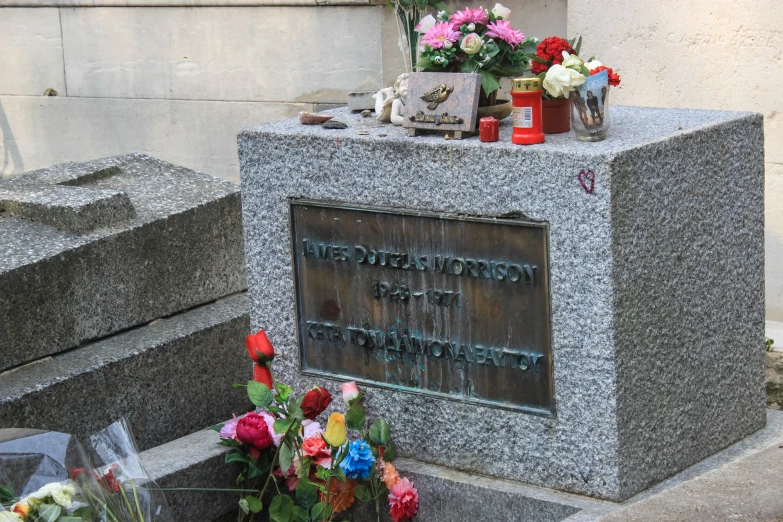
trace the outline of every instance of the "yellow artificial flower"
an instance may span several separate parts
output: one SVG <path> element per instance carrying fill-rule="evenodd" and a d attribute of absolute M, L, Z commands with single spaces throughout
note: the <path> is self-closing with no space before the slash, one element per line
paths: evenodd
<path fill-rule="evenodd" d="M 337 412 L 334 412 L 329 416 L 326 430 L 323 435 L 324 440 L 332 447 L 340 447 L 346 442 L 347 432 L 344 415 Z"/>

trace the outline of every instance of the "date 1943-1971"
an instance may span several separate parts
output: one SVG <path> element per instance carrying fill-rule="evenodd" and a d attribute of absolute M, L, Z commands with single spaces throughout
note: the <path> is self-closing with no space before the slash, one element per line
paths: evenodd
<path fill-rule="evenodd" d="M 457 292 L 437 290 L 430 289 L 425 292 L 418 291 L 412 292 L 410 288 L 405 284 L 374 281 L 372 285 L 372 293 L 374 298 L 379 299 L 387 298 L 396 303 L 404 303 L 410 301 L 411 297 L 418 299 L 426 297 L 429 303 L 436 306 L 449 307 L 453 305 L 457 307 L 462 307 L 462 299 L 461 292 Z"/>

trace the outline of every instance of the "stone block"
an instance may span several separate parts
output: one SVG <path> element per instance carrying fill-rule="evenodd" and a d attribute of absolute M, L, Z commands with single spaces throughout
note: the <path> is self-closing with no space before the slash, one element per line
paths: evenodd
<path fill-rule="evenodd" d="M 234 184 L 141 155 L 129 155 L 82 164 L 64 164 L 22 175 L 0 183 L 0 191 L 11 193 L 35 192 L 42 186 L 54 187 L 67 197 L 76 192 L 75 199 L 59 201 L 55 207 L 41 205 L 19 217 L 0 213 L 0 315 L 6 319 L 0 324 L 0 369 L 5 369 L 66 350 L 82 343 L 243 290 L 245 286 L 239 191 Z M 99 224 L 100 228 L 82 234 L 57 229 L 56 209 L 84 202 L 84 198 L 108 193 L 123 194 L 131 201 L 133 216 L 118 222 L 115 207 L 99 208 L 75 221 L 83 226 Z M 45 222 L 29 220 L 44 208 L 52 211 Z"/>
<path fill-rule="evenodd" d="M 331 112 L 351 126 L 341 132 L 303 126 L 293 119 L 252 128 L 239 134 L 239 148 L 252 327 L 267 327 L 272 342 L 287 355 L 276 363 L 279 379 L 303 389 L 323 380 L 300 375 L 291 262 L 288 198 L 301 198 L 485 217 L 521 215 L 549 226 L 549 264 L 555 415 L 545 417 L 367 386 L 367 410 L 384 414 L 392 423 L 401 454 L 421 461 L 613 500 L 623 500 L 758 430 L 765 424 L 763 360 L 764 312 L 763 200 L 764 196 L 763 130 L 761 116 L 747 113 L 620 107 L 612 107 L 613 125 L 607 140 L 596 143 L 577 143 L 570 134 L 548 136 L 545 144 L 523 147 L 510 144 L 511 121 L 503 120 L 499 143 L 484 144 L 473 138 L 456 142 L 433 136 L 407 138 L 401 128 L 376 124 L 342 109 Z M 595 184 L 583 187 L 579 179 L 592 170 Z"/>
<path fill-rule="evenodd" d="M 7 96 L 0 98 L 0 121 L 6 120 L 6 126 L 0 125 L 5 158 L 0 164 L 0 178 L 68 161 L 88 161 L 95 158 L 138 152 L 150 155 L 169 162 L 237 182 L 239 173 L 236 151 L 236 135 L 238 130 L 256 124 L 294 116 L 300 111 L 313 111 L 313 103 L 265 103 L 97 98 Z"/>
<path fill-rule="evenodd" d="M 240 414 L 253 408 L 243 392 L 230 387 L 234 383 L 247 381 L 250 369 L 243 341 L 249 329 L 249 303 L 245 294 L 238 294 L 107 338 L 4 373 L 0 373 L 0 425 L 6 427 L 37 428 L 70 433 L 81 438 L 102 429 L 108 424 L 124 416 L 129 420 L 141 451 L 157 446 L 219 422 L 234 413 Z"/>
<path fill-rule="evenodd" d="M 0 9 L 0 61 L 3 71 L 0 75 L 0 94 L 9 95 L 29 95 L 42 96 L 47 89 L 55 89 L 61 96 L 66 94 L 63 58 L 63 50 L 60 26 L 59 10 L 55 8 L 35 8 Z M 2 117 L 2 112 L 0 108 L 0 122 Z M 0 131 L 4 127 L 0 123 Z"/>
<path fill-rule="evenodd" d="M 382 7 L 233 7 L 201 9 L 173 7 L 121 9 L 103 8 L 62 8 L 61 12 L 64 37 L 66 41 L 65 66 L 69 95 L 85 97 L 138 98 L 345 103 L 347 93 L 369 77 L 380 83 L 382 69 L 380 31 Z"/>

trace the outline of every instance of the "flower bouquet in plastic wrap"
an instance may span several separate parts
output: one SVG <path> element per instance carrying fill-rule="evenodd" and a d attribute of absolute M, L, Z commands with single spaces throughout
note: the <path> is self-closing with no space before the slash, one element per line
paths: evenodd
<path fill-rule="evenodd" d="M 165 498 L 143 468 L 128 424 L 124 419 L 91 436 L 83 446 L 69 434 L 32 430 L 0 430 L 0 522 L 173 522 Z"/>

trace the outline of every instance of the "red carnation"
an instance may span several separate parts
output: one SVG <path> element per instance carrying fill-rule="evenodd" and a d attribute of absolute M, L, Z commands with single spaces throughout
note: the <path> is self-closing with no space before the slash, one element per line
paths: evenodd
<path fill-rule="evenodd" d="M 266 335 L 265 331 L 263 329 L 255 334 L 251 334 L 246 337 L 246 347 L 249 355 L 252 360 L 257 363 L 259 360 L 257 352 L 259 352 L 268 357 L 274 356 L 274 350 L 272 345 Z"/>
<path fill-rule="evenodd" d="M 264 384 L 269 388 L 273 390 L 273 380 L 272 376 L 271 371 L 268 366 L 264 365 L 254 364 L 254 371 L 253 375 L 254 381 Z"/>
<path fill-rule="evenodd" d="M 236 429 L 237 438 L 242 442 L 255 449 L 261 451 L 271 447 L 273 443 L 273 439 L 266 422 L 264 418 L 254 412 L 250 412 L 241 418 L 238 423 Z"/>
<path fill-rule="evenodd" d="M 613 73 L 612 68 L 604 66 L 599 66 L 594 69 L 590 72 L 590 76 L 595 75 L 603 71 L 607 71 L 609 83 L 612 86 L 619 86 L 621 81 L 619 74 Z"/>
<path fill-rule="evenodd" d="M 112 468 L 99 479 L 99 482 L 104 489 L 110 492 L 115 493 L 119 492 L 120 488 L 120 484 L 115 476 Z"/>
<path fill-rule="evenodd" d="M 556 36 L 552 36 L 545 39 L 538 45 L 536 55 L 541 59 L 548 62 L 548 64 L 542 64 L 534 60 L 531 64 L 531 71 L 535 74 L 539 74 L 548 70 L 551 65 L 556 64 L 561 64 L 563 60 L 562 52 L 565 51 L 571 54 L 576 54 L 570 43 L 566 40 Z"/>
<path fill-rule="evenodd" d="M 312 389 L 305 394 L 302 401 L 301 406 L 304 416 L 308 419 L 313 420 L 321 413 L 322 413 L 331 402 L 332 398 L 328 390 L 322 387 L 318 387 Z"/>

